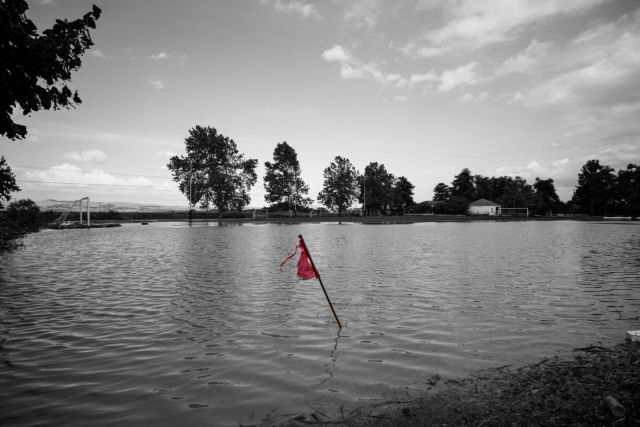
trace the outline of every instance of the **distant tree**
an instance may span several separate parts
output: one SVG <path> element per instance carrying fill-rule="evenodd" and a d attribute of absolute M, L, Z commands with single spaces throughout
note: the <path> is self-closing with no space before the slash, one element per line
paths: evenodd
<path fill-rule="evenodd" d="M 81 55 L 94 44 L 88 30 L 96 28 L 95 22 L 100 16 L 101 10 L 94 5 L 91 11 L 75 21 L 57 20 L 53 27 L 38 34 L 36 26 L 25 16 L 29 5 L 23 0 L 0 0 L 0 135 L 4 135 L 10 139 L 20 139 L 25 137 L 27 133 L 26 126 L 15 123 L 12 116 L 18 106 L 24 115 L 43 109 L 51 109 L 70 108 L 82 102 L 77 92 L 73 92 L 65 84 L 71 80 L 71 73 L 81 67 Z"/>
<path fill-rule="evenodd" d="M 469 169 L 464 168 L 459 174 L 455 176 L 451 184 L 451 197 L 459 197 L 465 200 L 469 203 L 476 199 L 476 194 L 474 185 L 473 178 Z"/>
<path fill-rule="evenodd" d="M 434 187 L 433 191 L 434 195 L 433 197 L 433 201 L 444 201 L 448 200 L 451 196 L 451 188 L 445 184 L 443 183 L 439 183 Z"/>
<path fill-rule="evenodd" d="M 359 193 L 359 187 L 358 182 L 360 178 L 355 168 L 349 160 L 337 155 L 333 162 L 323 171 L 324 181 L 322 190 L 318 195 L 318 201 L 331 210 L 337 210 L 339 217 L 357 200 Z"/>
<path fill-rule="evenodd" d="M 286 201 L 289 210 L 293 209 L 297 213 L 297 207 L 301 206 L 305 207 L 311 204 L 311 199 L 303 196 L 308 194 L 309 188 L 302 179 L 300 167 L 296 152 L 286 141 L 278 144 L 274 150 L 273 156 L 274 162 L 265 162 L 266 173 L 263 179 L 266 192 L 265 197 L 265 201 L 275 205 Z"/>
<path fill-rule="evenodd" d="M 474 175 L 473 180 L 475 191 L 475 195 L 476 199 L 483 199 L 491 201 L 495 198 L 493 188 L 492 182 L 492 178 L 481 176 L 483 175 Z"/>
<path fill-rule="evenodd" d="M 578 177 L 578 184 L 575 189 L 572 200 L 580 209 L 581 213 L 589 213 L 591 216 L 604 214 L 612 205 L 614 193 L 614 188 L 616 181 L 616 176 L 612 167 L 600 165 L 599 160 L 589 160 L 582 167 Z"/>
<path fill-rule="evenodd" d="M 501 176 L 499 177 L 492 177 L 490 178 L 492 198 L 491 200 L 497 203 L 501 200 L 502 197 L 505 193 L 508 185 L 512 182 L 513 178 L 508 176 Z"/>
<path fill-rule="evenodd" d="M 385 166 L 376 162 L 372 162 L 365 167 L 364 180 L 364 184 L 360 183 L 361 188 L 360 193 L 359 202 L 366 204 L 365 209 L 365 213 L 386 213 L 392 202 L 393 196 L 393 188 L 395 177 L 387 171 Z M 361 197 L 364 193 L 365 197 Z"/>
<path fill-rule="evenodd" d="M 432 213 L 433 211 L 433 202 L 431 201 L 424 201 L 413 205 L 410 210 L 411 212 L 421 214 L 428 213 Z"/>
<path fill-rule="evenodd" d="M 39 231 L 39 224 L 40 210 L 33 200 L 26 199 L 16 201 L 9 204 L 5 212 L 0 212 L 0 253 L 9 250 L 19 247 L 21 245 L 20 238 L 29 232 Z"/>
<path fill-rule="evenodd" d="M 539 201 L 539 205 L 535 213 L 545 215 L 558 210 L 561 205 L 561 202 L 558 196 L 555 188 L 553 179 L 548 179 L 542 180 L 537 177 L 533 186 L 537 197 Z"/>
<path fill-rule="evenodd" d="M 402 176 L 395 180 L 393 191 L 392 204 L 395 210 L 399 212 L 406 213 L 411 206 L 415 205 L 413 198 L 413 191 L 415 187 L 406 177 Z"/>
<path fill-rule="evenodd" d="M 513 208 L 528 208 L 531 210 L 535 209 L 536 204 L 535 193 L 532 186 L 528 184 L 523 178 L 517 176 L 516 178 L 507 177 L 501 196 L 498 199 L 498 203 L 502 205 L 502 207 Z"/>
<path fill-rule="evenodd" d="M 218 133 L 215 128 L 197 126 L 190 130 L 185 142 L 187 156 L 174 156 L 170 158 L 167 167 L 172 172 L 174 181 L 179 183 L 179 190 L 189 198 L 191 194 L 191 204 L 199 204 L 204 209 L 214 206 L 218 209 L 218 214 L 221 218 L 223 213 L 233 210 L 241 211 L 250 201 L 249 191 L 258 179 L 255 170 L 258 163 L 257 159 L 244 159 L 244 155 L 239 152 L 235 142 L 231 139 Z"/>
<path fill-rule="evenodd" d="M 0 209 L 4 208 L 3 201 L 9 201 L 11 198 L 11 193 L 20 191 L 20 189 L 17 185 L 15 180 L 15 176 L 6 161 L 5 157 L 1 155 L 0 160 Z"/>
<path fill-rule="evenodd" d="M 616 197 L 619 204 L 621 213 L 625 215 L 629 215 L 637 218 L 640 211 L 640 167 L 635 164 L 628 164 L 626 169 L 620 170 L 618 171 L 616 187 Z"/>
<path fill-rule="evenodd" d="M 30 232 L 37 231 L 39 227 L 40 209 L 34 201 L 29 199 L 22 199 L 11 203 L 8 205 L 6 214 L 8 219 L 16 229 L 22 232 Z"/>
<path fill-rule="evenodd" d="M 433 213 L 441 215 L 463 215 L 467 213 L 469 202 L 462 198 L 457 196 L 453 196 L 444 201 L 433 201 Z"/>

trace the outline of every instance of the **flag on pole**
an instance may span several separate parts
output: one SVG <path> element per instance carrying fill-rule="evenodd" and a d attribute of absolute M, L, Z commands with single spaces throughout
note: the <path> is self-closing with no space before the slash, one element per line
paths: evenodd
<path fill-rule="evenodd" d="M 320 277 L 320 275 L 314 264 L 308 249 L 305 243 L 303 236 L 300 234 L 298 235 L 299 241 L 292 254 L 283 261 L 280 265 L 280 270 L 282 273 L 282 267 L 297 253 L 297 249 L 300 248 L 301 252 L 298 264 L 298 275 L 303 278 L 307 279 L 312 278 L 316 278 L 319 282 L 339 328 L 343 328 L 339 320 Z"/>
<path fill-rule="evenodd" d="M 293 253 L 282 262 L 280 266 L 280 270 L 282 273 L 282 268 L 290 259 L 294 257 L 297 252 L 298 248 L 300 248 L 300 256 L 297 267 L 299 276 L 305 279 L 313 278 L 317 278 L 317 274 L 312 263 L 305 246 L 304 246 L 301 240 L 296 246 Z"/>

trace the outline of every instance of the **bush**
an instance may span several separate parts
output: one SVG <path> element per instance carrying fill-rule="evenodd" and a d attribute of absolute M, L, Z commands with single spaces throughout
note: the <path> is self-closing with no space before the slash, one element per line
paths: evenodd
<path fill-rule="evenodd" d="M 20 246 L 18 239 L 25 235 L 26 233 L 38 231 L 39 225 L 40 210 L 36 204 L 31 199 L 23 199 L 11 203 L 3 213 L 0 219 L 0 251 L 12 249 Z"/>

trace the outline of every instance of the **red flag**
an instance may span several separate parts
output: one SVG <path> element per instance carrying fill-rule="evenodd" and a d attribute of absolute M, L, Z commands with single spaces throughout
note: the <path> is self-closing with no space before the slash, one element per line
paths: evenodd
<path fill-rule="evenodd" d="M 301 252 L 297 267 L 299 276 L 305 279 L 313 278 L 317 278 L 317 274 L 310 258 L 304 245 L 300 241 L 296 247 L 293 253 L 282 262 L 280 266 L 280 270 L 282 273 L 282 268 L 290 259 L 294 257 L 297 252 L 297 250 L 299 247 Z"/>
<path fill-rule="evenodd" d="M 282 266 L 286 264 L 297 252 L 297 248 L 301 248 L 301 253 L 298 265 L 298 275 L 303 278 L 307 279 L 315 277 L 319 282 L 326 297 L 339 328 L 343 328 L 337 316 L 322 282 L 320 275 L 314 265 L 309 251 L 301 234 L 298 235 L 299 241 L 293 253 L 282 262 L 279 269 L 282 271 Z"/>
<path fill-rule="evenodd" d="M 310 258 L 306 250 L 305 246 L 300 243 L 299 242 L 299 246 L 301 250 L 300 258 L 298 262 L 298 275 L 303 278 L 307 279 L 312 278 L 317 278 L 317 274 Z"/>

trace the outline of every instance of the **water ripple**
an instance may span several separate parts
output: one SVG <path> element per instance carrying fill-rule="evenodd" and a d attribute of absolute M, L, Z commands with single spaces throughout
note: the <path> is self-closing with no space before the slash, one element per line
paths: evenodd
<path fill-rule="evenodd" d="M 626 329 L 637 328 L 640 309 L 640 233 L 639 226 L 572 222 L 468 223 L 428 223 L 404 225 L 321 224 L 242 226 L 213 222 L 192 228 L 176 223 L 125 226 L 118 229 L 48 231 L 28 236 L 23 250 L 5 255 L 0 262 L 0 422 L 4 425 L 45 424 L 83 425 L 106 424 L 201 424 L 232 425 L 317 410 L 324 413 L 425 390 L 434 375 L 451 376 L 486 367 L 525 363 L 576 347 L 621 340 Z M 339 331 L 317 281 L 297 279 L 293 262 L 281 274 L 277 267 L 294 245 L 298 233 L 303 233 L 344 328 Z"/>

